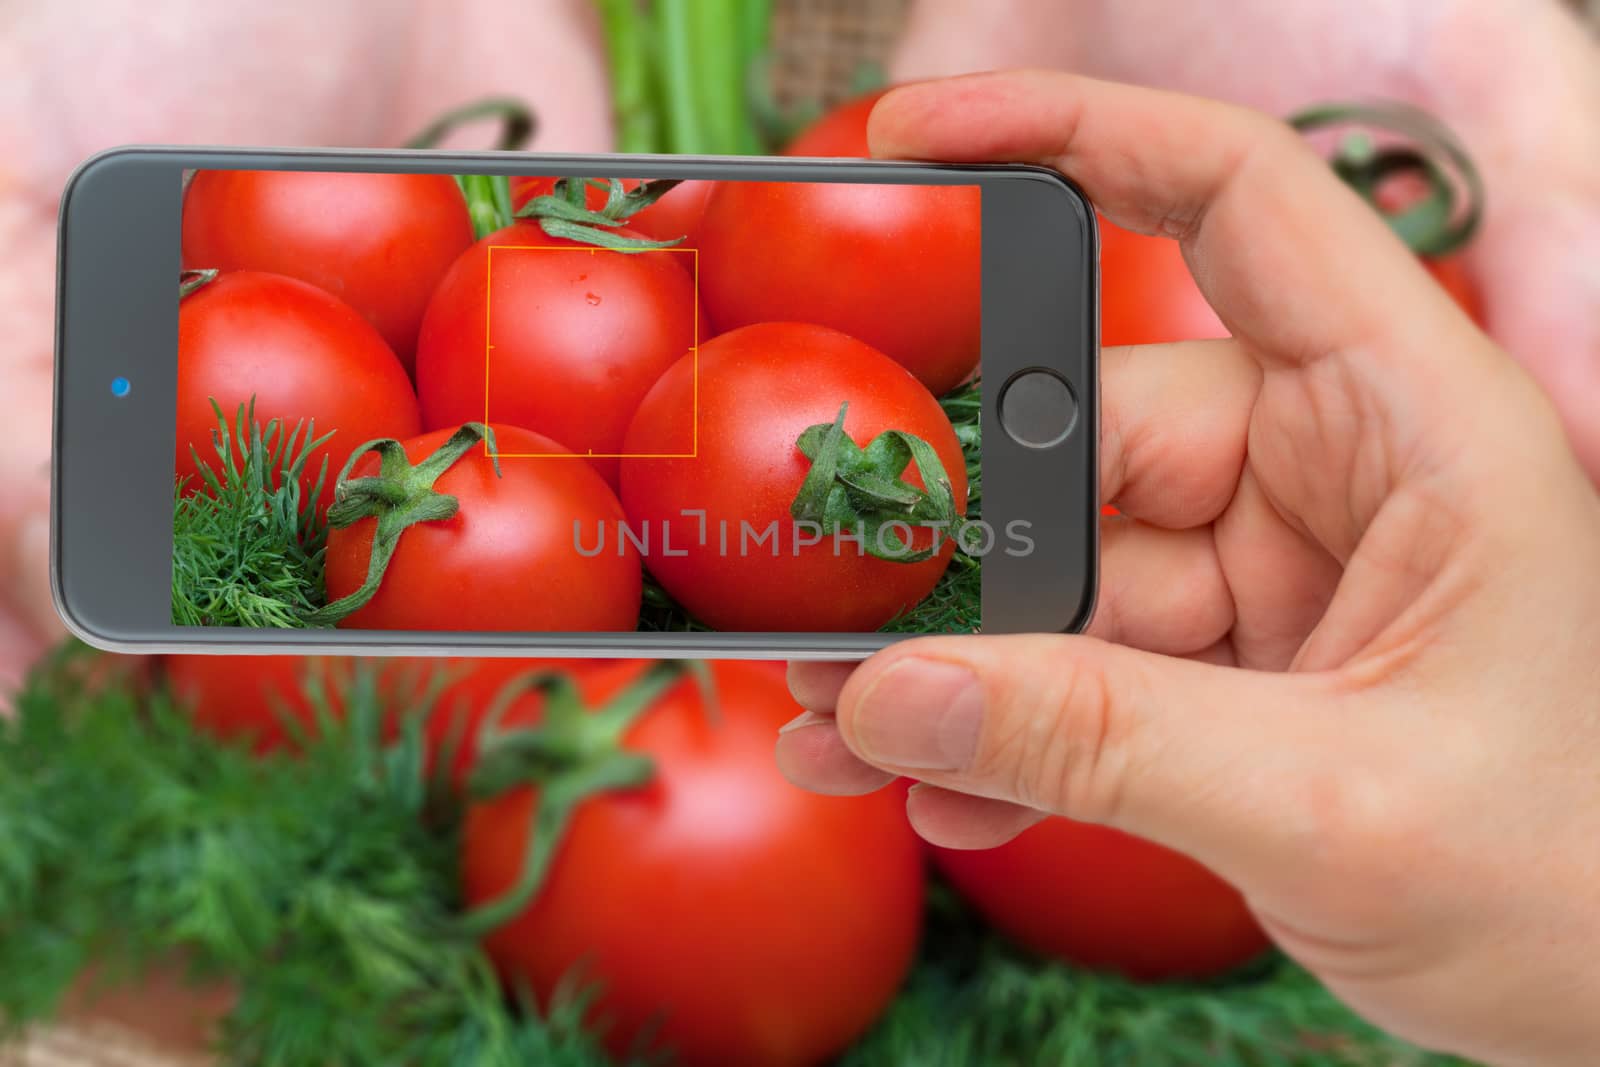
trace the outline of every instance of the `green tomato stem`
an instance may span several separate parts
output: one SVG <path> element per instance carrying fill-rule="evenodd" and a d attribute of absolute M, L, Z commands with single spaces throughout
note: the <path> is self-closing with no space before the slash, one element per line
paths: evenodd
<path fill-rule="evenodd" d="M 884 430 L 862 450 L 843 430 L 849 404 L 844 403 L 834 423 L 809 426 L 795 443 L 812 464 L 791 506 L 792 518 L 815 525 L 824 533 L 849 531 L 862 537 L 865 553 L 890 562 L 913 563 L 931 558 L 938 549 L 914 550 L 895 527 L 929 527 L 948 533 L 961 548 L 964 523 L 948 474 L 933 447 L 920 437 L 900 430 Z M 926 488 L 915 487 L 900 477 L 910 464 L 915 465 Z"/>
<path fill-rule="evenodd" d="M 370 602 L 376 594 L 404 530 L 420 522 L 439 521 L 453 517 L 459 510 L 458 498 L 432 489 L 439 477 L 476 446 L 487 445 L 497 477 L 500 473 L 493 430 L 482 423 L 467 423 L 431 455 L 413 467 L 400 441 L 392 438 L 375 439 L 360 446 L 350 456 L 336 480 L 335 502 L 327 511 L 331 528 L 344 529 L 366 518 L 377 518 L 365 581 L 357 590 L 305 616 L 309 625 L 334 625 Z M 370 452 L 380 455 L 381 465 L 379 475 L 350 479 L 355 464 Z"/>
<path fill-rule="evenodd" d="M 1345 126 L 1360 127 L 1341 140 L 1330 162 L 1340 179 L 1378 211 L 1392 229 L 1416 255 L 1431 258 L 1447 255 L 1464 246 L 1475 235 L 1483 215 L 1484 188 L 1479 170 L 1455 134 L 1431 115 L 1395 101 L 1370 104 L 1333 103 L 1313 106 L 1291 116 L 1289 123 L 1303 133 Z M 1380 189 L 1400 174 L 1418 177 L 1426 190 L 1421 200 L 1398 211 L 1387 210 L 1379 198 Z M 1405 144 L 1379 148 L 1370 131 L 1399 135 Z M 1453 182 L 1451 171 L 1460 177 Z"/>
<path fill-rule="evenodd" d="M 489 178 L 492 189 L 492 197 L 495 209 L 495 216 L 498 224 L 497 229 L 509 224 L 515 214 L 509 184 L 509 178 L 504 175 L 497 175 Z"/>
<path fill-rule="evenodd" d="M 462 188 L 476 239 L 481 239 L 509 224 L 512 216 L 508 179 L 503 176 L 471 175 L 460 175 L 457 179 Z"/>
<path fill-rule="evenodd" d="M 587 207 L 587 190 L 598 183 L 590 179 L 569 177 L 557 180 L 553 193 L 533 198 L 517 214 L 517 218 L 536 220 L 545 233 L 555 238 L 571 240 L 619 251 L 632 253 L 672 247 L 682 242 L 683 237 L 659 240 L 614 232 L 631 217 L 652 204 L 680 182 L 675 179 L 662 179 L 645 182 L 630 191 L 624 191 L 621 180 L 612 178 L 603 183 L 608 190 L 607 202 L 599 212 Z"/>
<path fill-rule="evenodd" d="M 216 269 L 192 269 L 180 271 L 179 297 L 180 301 L 211 282 L 221 273 Z"/>
<path fill-rule="evenodd" d="M 692 671 L 705 687 L 708 674 L 683 661 L 660 661 L 606 703 L 591 710 L 584 703 L 571 677 L 558 671 L 539 671 L 512 681 L 498 694 L 482 728 L 479 760 L 468 783 L 469 794 L 478 799 L 492 798 L 513 789 L 531 786 L 538 790 L 518 881 L 508 892 L 462 916 L 456 927 L 463 934 L 480 938 L 522 913 L 543 887 L 552 858 L 568 830 L 574 813 L 585 801 L 604 793 L 639 787 L 651 781 L 656 769 L 650 756 L 622 749 L 623 735 L 672 687 Z M 515 698 L 529 691 L 540 691 L 546 698 L 538 726 L 501 730 L 499 722 Z"/>
<path fill-rule="evenodd" d="M 494 150 L 521 151 L 529 143 L 537 126 L 536 118 L 530 108 L 519 99 L 508 97 L 490 97 L 447 111 L 404 143 L 404 147 L 412 149 L 434 149 L 456 129 L 488 119 L 498 119 L 501 124 L 499 136 L 493 146 Z"/>

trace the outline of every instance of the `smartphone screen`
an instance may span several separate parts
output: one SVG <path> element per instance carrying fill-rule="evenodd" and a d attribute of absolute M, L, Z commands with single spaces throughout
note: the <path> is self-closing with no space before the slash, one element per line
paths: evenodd
<path fill-rule="evenodd" d="M 556 633 L 658 631 L 957 634 L 982 628 L 982 570 L 995 553 L 1023 558 L 1038 546 L 1026 516 L 986 523 L 982 488 L 982 194 L 979 184 L 904 184 L 276 170 L 194 169 L 183 172 L 173 502 L 173 624 L 194 627 Z"/>

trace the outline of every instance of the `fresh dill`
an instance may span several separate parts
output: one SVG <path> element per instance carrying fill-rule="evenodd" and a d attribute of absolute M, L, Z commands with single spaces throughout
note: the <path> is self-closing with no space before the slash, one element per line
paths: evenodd
<path fill-rule="evenodd" d="M 328 471 L 324 454 L 310 493 L 303 496 L 301 482 L 312 454 L 333 436 L 315 437 L 313 424 L 301 421 L 288 431 L 282 420 L 256 421 L 253 400 L 239 407 L 232 427 L 215 401 L 214 460 L 196 457 L 201 485 L 180 478 L 174 486 L 172 616 L 177 625 L 289 628 L 306 626 L 303 615 L 323 605 L 323 568 L 326 526 L 316 507 Z"/>

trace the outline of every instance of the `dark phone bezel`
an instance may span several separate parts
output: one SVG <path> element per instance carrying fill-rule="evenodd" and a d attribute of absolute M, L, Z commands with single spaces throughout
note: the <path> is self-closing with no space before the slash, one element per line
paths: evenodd
<path fill-rule="evenodd" d="M 998 389 L 985 390 L 982 416 L 985 515 L 999 530 L 1013 517 L 1032 521 L 1039 550 L 1027 557 L 987 556 L 982 577 L 984 632 L 1072 632 L 1087 626 L 1098 590 L 1098 238 L 1093 210 L 1078 189 L 1054 170 L 1016 165 L 947 165 L 837 159 L 564 155 L 347 150 L 130 147 L 103 152 L 78 167 L 62 196 L 58 250 L 54 448 L 52 463 L 51 585 L 58 612 L 77 637 L 110 651 L 609 656 L 857 659 L 910 635 L 810 633 L 490 633 L 180 627 L 171 622 L 171 461 L 176 421 L 177 279 L 183 170 L 196 169 L 337 170 L 981 185 L 983 192 L 982 341 L 985 379 L 998 384 L 1031 367 L 1048 367 L 1068 379 L 1079 405 L 1076 427 L 1060 445 L 1041 451 L 1012 442 L 997 420 Z M 107 383 L 117 375 L 133 382 L 128 396 L 113 397 Z"/>

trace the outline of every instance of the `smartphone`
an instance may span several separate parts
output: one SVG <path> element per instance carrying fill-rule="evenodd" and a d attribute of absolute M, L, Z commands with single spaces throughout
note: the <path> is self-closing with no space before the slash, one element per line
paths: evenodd
<path fill-rule="evenodd" d="M 857 659 L 907 635 L 1078 631 L 1095 605 L 1098 544 L 1097 239 L 1093 209 L 1071 183 L 1050 169 L 844 160 L 131 147 L 91 158 L 69 180 L 60 216 L 53 490 L 52 584 L 61 617 L 85 642 L 111 650 Z"/>

